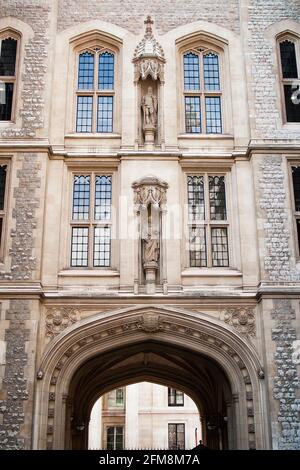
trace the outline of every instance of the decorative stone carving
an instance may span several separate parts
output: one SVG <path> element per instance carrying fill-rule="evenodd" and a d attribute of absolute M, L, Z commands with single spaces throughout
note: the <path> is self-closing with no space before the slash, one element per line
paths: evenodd
<path fill-rule="evenodd" d="M 60 307 L 58 308 L 54 307 L 47 310 L 46 317 L 46 336 L 52 338 L 54 337 L 66 328 L 70 326 L 76 322 L 79 318 L 79 314 L 78 310 L 72 307 Z"/>
<path fill-rule="evenodd" d="M 39 380 L 43 379 L 44 376 L 44 372 L 41 370 L 40 369 L 37 373 L 37 379 Z"/>
<path fill-rule="evenodd" d="M 244 382 L 247 386 L 246 396 L 248 409 L 248 425 L 252 424 L 253 420 L 253 394 L 251 381 L 247 367 L 237 353 L 223 340 L 210 335 L 204 332 L 200 329 L 195 329 L 185 325 L 169 319 L 167 320 L 154 311 L 148 311 L 138 317 L 134 316 L 128 319 L 122 324 L 113 324 L 97 333 L 93 332 L 91 335 L 86 337 L 87 343 L 89 343 L 89 338 L 100 341 L 111 335 L 121 332 L 139 330 L 147 333 L 157 333 L 160 331 L 168 332 L 172 331 L 184 335 L 187 341 L 191 339 L 200 339 L 204 342 L 210 344 L 219 349 L 224 353 L 229 354 L 239 366 L 244 376 Z M 65 351 L 56 365 L 52 377 L 51 384 L 52 390 L 56 390 L 57 384 L 57 377 L 64 364 L 68 360 L 68 355 Z M 67 352 L 71 349 L 77 351 L 84 346 L 83 341 L 79 339 Z M 255 429 L 250 426 L 248 430 L 249 436 L 249 445 L 251 448 Z M 49 393 L 49 407 L 54 406 L 55 396 L 55 391 Z M 52 408 L 48 408 L 49 423 L 51 426 L 51 420 L 54 415 Z M 239 394 L 233 394 L 231 402 L 235 403 L 239 401 Z M 150 363 L 146 355 L 143 360 L 146 366 Z M 257 370 L 259 371 L 263 369 L 258 365 Z"/>
<path fill-rule="evenodd" d="M 163 324 L 161 320 L 159 315 L 155 313 L 149 313 L 141 316 L 140 320 L 137 324 L 137 328 L 147 333 L 155 333 L 163 329 Z"/>
<path fill-rule="evenodd" d="M 265 374 L 263 369 L 259 369 L 258 372 L 258 378 L 261 379 L 261 380 L 265 378 Z"/>
<path fill-rule="evenodd" d="M 224 321 L 235 328 L 240 334 L 247 336 L 255 336 L 256 332 L 255 319 L 255 315 L 253 311 L 250 307 L 239 307 L 235 308 L 231 308 L 227 309 L 224 313 Z"/>
<path fill-rule="evenodd" d="M 140 210 L 141 206 L 146 207 L 150 204 L 153 204 L 157 206 L 166 204 L 166 191 L 168 187 L 168 184 L 154 176 L 150 175 L 132 184 L 132 187 L 134 191 L 134 202 Z"/>
<path fill-rule="evenodd" d="M 154 37 L 152 29 L 153 22 L 149 15 L 145 21 L 146 29 L 144 37 L 135 49 L 133 61 L 135 68 L 135 82 L 140 79 L 145 80 L 149 75 L 155 82 L 158 78 L 162 81 L 164 77 L 164 65 L 165 61 L 163 49 Z"/>

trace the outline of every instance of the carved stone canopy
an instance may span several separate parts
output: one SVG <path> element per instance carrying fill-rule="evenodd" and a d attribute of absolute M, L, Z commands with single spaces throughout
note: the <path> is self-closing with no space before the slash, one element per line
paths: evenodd
<path fill-rule="evenodd" d="M 152 26 L 153 22 L 150 16 L 148 16 L 144 23 L 146 24 L 146 29 L 144 37 L 135 49 L 133 61 L 135 65 L 135 81 L 138 81 L 140 79 L 145 80 L 149 76 L 154 80 L 160 79 L 162 82 L 164 78 L 164 65 L 165 61 L 163 49 L 154 37 L 152 30 Z"/>
<path fill-rule="evenodd" d="M 165 182 L 154 176 L 150 175 L 143 178 L 132 184 L 132 187 L 134 191 L 134 204 L 140 207 L 146 207 L 150 204 L 155 204 L 153 205 L 160 206 L 166 204 L 166 191 L 168 187 L 168 183 Z"/>

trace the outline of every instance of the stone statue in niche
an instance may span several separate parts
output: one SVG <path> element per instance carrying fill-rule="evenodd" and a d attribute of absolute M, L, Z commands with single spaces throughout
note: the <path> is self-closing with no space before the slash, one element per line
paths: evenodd
<path fill-rule="evenodd" d="M 141 105 L 143 112 L 143 127 L 145 128 L 149 126 L 155 128 L 156 128 L 157 122 L 157 114 L 158 104 L 156 96 L 153 95 L 153 91 L 151 87 L 149 85 L 147 94 L 145 94 L 142 98 Z"/>
<path fill-rule="evenodd" d="M 143 261 L 145 264 L 153 262 L 157 263 L 159 258 L 159 243 L 158 239 L 154 238 L 153 239 L 149 233 L 148 237 L 144 239 Z"/>

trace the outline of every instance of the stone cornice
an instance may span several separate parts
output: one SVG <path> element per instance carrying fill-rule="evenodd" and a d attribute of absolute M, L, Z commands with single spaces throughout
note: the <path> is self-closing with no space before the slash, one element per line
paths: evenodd
<path fill-rule="evenodd" d="M 117 289 L 113 290 L 89 289 L 83 288 L 66 289 L 62 289 L 43 287 L 40 282 L 0 281 L 0 298 L 5 299 L 9 299 L 18 297 L 31 298 L 38 298 L 45 301 L 65 300 L 75 299 L 84 301 L 89 303 L 95 301 L 108 301 L 121 302 L 125 300 L 139 303 L 143 300 L 157 302 L 173 300 L 178 301 L 184 301 L 203 300 L 214 303 L 223 300 L 230 302 L 260 301 L 262 298 L 287 297 L 300 297 L 300 283 L 262 283 L 256 288 L 252 288 L 238 291 L 232 288 L 224 289 L 212 289 L 208 287 L 198 290 L 184 291 L 180 285 L 176 290 L 175 288 L 166 295 L 161 292 L 157 293 L 153 296 L 142 293 L 137 295 L 130 291 L 122 292 Z"/>

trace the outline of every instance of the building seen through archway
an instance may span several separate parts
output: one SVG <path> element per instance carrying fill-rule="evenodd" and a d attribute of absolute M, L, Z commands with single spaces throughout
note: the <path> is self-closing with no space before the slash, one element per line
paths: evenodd
<path fill-rule="evenodd" d="M 104 449 L 111 450 L 134 449 L 190 449 L 196 446 L 201 438 L 201 430 L 199 410 L 191 398 L 177 389 L 147 382 L 138 383 L 115 389 L 100 397 L 95 403 L 92 410 L 89 425 L 89 449 Z"/>

